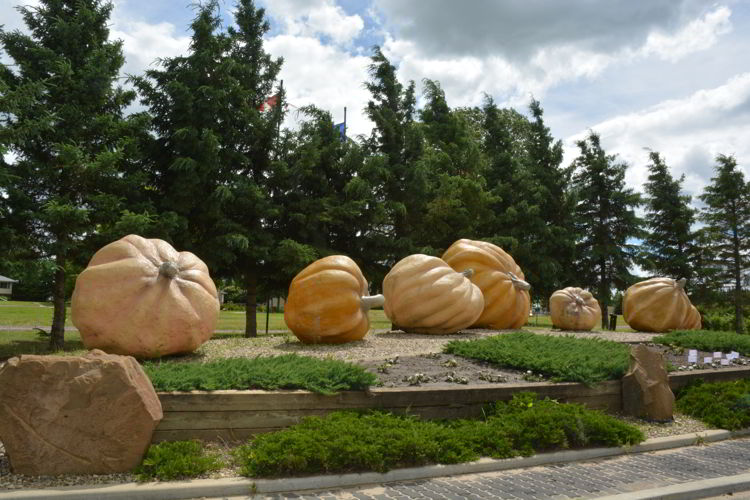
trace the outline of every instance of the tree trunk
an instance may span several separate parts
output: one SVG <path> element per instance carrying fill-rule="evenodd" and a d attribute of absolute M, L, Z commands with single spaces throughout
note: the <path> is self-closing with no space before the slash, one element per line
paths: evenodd
<path fill-rule="evenodd" d="M 257 337 L 256 305 L 257 301 L 257 272 L 253 267 L 247 270 L 245 275 L 246 297 L 246 314 L 245 337 Z"/>
<path fill-rule="evenodd" d="M 734 294 L 735 310 L 735 329 L 738 334 L 744 333 L 744 322 L 742 302 L 742 278 L 741 274 L 742 268 L 742 263 L 740 251 L 740 242 L 736 232 L 735 232 L 733 240 L 734 266 L 733 266 L 735 286 Z"/>
<path fill-rule="evenodd" d="M 65 268 L 66 256 L 59 252 L 56 257 L 56 269 L 53 290 L 53 302 L 54 308 L 53 321 L 50 332 L 49 350 L 53 351 L 64 350 L 64 331 L 66 314 L 65 297 Z"/>

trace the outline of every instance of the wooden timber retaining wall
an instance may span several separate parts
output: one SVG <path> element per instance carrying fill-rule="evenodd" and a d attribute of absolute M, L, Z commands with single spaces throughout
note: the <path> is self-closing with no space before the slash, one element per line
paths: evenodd
<path fill-rule="evenodd" d="M 370 391 L 347 391 L 329 396 L 303 391 L 228 391 L 159 393 L 164 415 L 153 436 L 154 442 L 192 439 L 213 440 L 243 440 L 254 434 L 276 430 L 296 424 L 305 416 L 324 415 L 333 411 L 348 409 L 380 409 L 398 413 L 416 414 L 424 418 L 456 418 L 481 416 L 483 404 L 493 401 L 510 400 L 515 392 L 529 391 L 564 402 L 582 403 L 588 407 L 616 413 L 622 409 L 621 381 L 616 380 L 603 382 L 592 387 L 576 383 L 495 384 L 442 387 L 374 388 Z M 670 386 L 677 389 L 696 379 L 714 382 L 750 378 L 750 368 L 728 368 L 719 370 L 698 370 L 687 372 L 677 372 L 670 375 Z"/>

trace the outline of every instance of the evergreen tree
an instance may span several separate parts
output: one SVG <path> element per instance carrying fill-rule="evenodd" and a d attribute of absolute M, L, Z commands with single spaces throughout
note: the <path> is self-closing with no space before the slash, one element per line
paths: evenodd
<path fill-rule="evenodd" d="M 439 254 L 459 238 L 477 238 L 482 231 L 487 220 L 491 218 L 490 208 L 491 198 L 485 187 L 484 173 L 486 163 L 480 147 L 480 138 L 472 128 L 468 116 L 464 113 L 449 109 L 443 90 L 436 81 L 424 80 L 426 104 L 419 113 L 426 144 L 419 162 L 419 169 L 429 174 L 424 221 L 415 231 L 415 240 L 423 253 Z"/>
<path fill-rule="evenodd" d="M 642 267 L 658 276 L 665 276 L 677 279 L 684 277 L 691 281 L 693 274 L 691 265 L 693 244 L 693 235 L 691 227 L 695 219 L 695 210 L 690 207 L 691 196 L 681 195 L 681 187 L 684 180 L 684 174 L 680 179 L 675 180 L 658 152 L 650 152 L 649 157 L 650 161 L 648 182 L 644 186 L 646 197 L 644 201 L 646 208 L 645 222 L 648 229 L 643 242 L 643 250 Z"/>
<path fill-rule="evenodd" d="M 595 289 L 604 312 L 610 302 L 610 292 L 613 285 L 622 290 L 630 281 L 629 267 L 635 262 L 637 247 L 628 240 L 641 236 L 641 220 L 635 215 L 635 209 L 641 202 L 639 194 L 625 187 L 624 178 L 627 165 L 616 161 L 616 157 L 605 153 L 601 146 L 599 136 L 592 131 L 586 139 L 576 142 L 581 154 L 572 162 L 576 171 L 573 178 L 573 184 L 576 192 L 575 223 L 577 239 L 577 255 L 576 268 L 579 284 Z"/>
<path fill-rule="evenodd" d="M 113 218 L 119 218 L 127 207 L 119 195 L 120 185 L 130 181 L 122 175 L 123 164 L 131 160 L 132 138 L 140 122 L 123 119 L 123 109 L 134 99 L 134 94 L 115 85 L 124 60 L 120 41 L 109 41 L 108 21 L 113 4 L 96 0 L 42 0 L 39 6 L 19 8 L 30 33 L 0 31 L 0 47 L 16 63 L 0 69 L 0 111 L 2 146 L 16 157 L 5 169 L 11 180 L 7 190 L 8 214 L 22 231 L 29 246 L 37 256 L 54 256 L 56 268 L 53 291 L 54 311 L 49 347 L 61 350 L 64 337 L 66 273 L 75 259 L 85 260 L 89 255 L 82 255 L 85 241 L 101 226 L 114 223 Z"/>
<path fill-rule="evenodd" d="M 374 234 L 381 234 L 379 238 L 371 238 L 382 265 L 379 278 L 398 260 L 415 251 L 417 247 L 414 232 L 423 222 L 428 184 L 428 173 L 423 170 L 418 162 L 423 150 L 423 137 L 414 119 L 416 102 L 414 81 L 404 88 L 396 76 L 396 69 L 378 47 L 374 47 L 369 70 L 371 80 L 364 85 L 372 94 L 364 113 L 375 123 L 372 134 L 366 144 L 369 153 L 376 158 L 368 166 L 380 179 L 376 194 L 379 203 L 383 204 L 389 219 L 385 225 L 373 229 Z"/>
<path fill-rule="evenodd" d="M 716 175 L 700 197 L 705 206 L 700 215 L 702 221 L 706 223 L 706 232 L 708 236 L 708 244 L 715 264 L 720 271 L 717 276 L 721 283 L 734 289 L 735 328 L 738 333 L 744 333 L 743 303 L 742 292 L 743 274 L 747 273 L 748 255 L 750 248 L 750 184 L 746 183 L 742 171 L 738 169 L 735 157 L 718 154 L 715 169 Z"/>
<path fill-rule="evenodd" d="M 235 25 L 223 31 L 217 0 L 200 5 L 191 26 L 192 35 L 189 55 L 162 60 L 160 69 L 148 70 L 144 77 L 132 78 L 151 114 L 154 135 L 148 168 L 159 200 L 162 225 L 170 228 L 169 237 L 182 249 L 191 250 L 206 260 L 215 277 L 242 275 L 246 291 L 246 336 L 257 335 L 255 311 L 261 263 L 266 263 L 274 243 L 267 222 L 276 211 L 265 187 L 271 167 L 271 151 L 276 142 L 279 124 L 283 118 L 283 94 L 280 89 L 276 95 L 276 105 L 268 112 L 263 111 L 264 104 L 271 94 L 282 60 L 273 60 L 262 50 L 262 36 L 269 28 L 262 9 L 255 9 L 253 1 L 239 0 L 235 12 Z"/>

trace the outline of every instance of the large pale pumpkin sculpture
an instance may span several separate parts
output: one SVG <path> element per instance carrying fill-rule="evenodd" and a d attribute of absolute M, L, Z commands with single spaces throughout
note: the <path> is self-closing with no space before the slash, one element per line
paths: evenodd
<path fill-rule="evenodd" d="M 569 287 L 555 291 L 550 298 L 549 303 L 549 309 L 552 322 L 555 327 L 565 330 L 592 330 L 601 320 L 601 310 L 598 302 L 590 292 L 576 287 Z"/>
<path fill-rule="evenodd" d="M 484 309 L 484 301 L 481 290 L 467 278 L 473 271 L 457 272 L 440 258 L 420 254 L 408 256 L 397 263 L 384 278 L 383 289 L 385 300 L 384 310 L 387 317 L 402 330 L 412 333 L 441 334 L 453 333 L 470 326 L 478 319 Z"/>
<path fill-rule="evenodd" d="M 284 319 L 291 331 L 304 343 L 343 343 L 362 339 L 368 332 L 370 326 L 368 312 L 370 308 L 382 306 L 384 301 L 383 295 L 368 296 L 368 284 L 358 266 L 351 258 L 340 255 L 333 255 L 317 260 L 301 271 L 291 282 L 285 308 Z"/>
<path fill-rule="evenodd" d="M 72 322 L 79 330 L 85 347 L 89 349 L 97 348 L 109 353 L 148 358 L 193 351 L 212 336 L 216 326 L 220 307 L 215 286 L 204 262 L 190 252 L 179 252 L 166 242 L 159 239 L 146 239 L 137 235 L 129 235 L 102 248 L 94 254 L 86 269 L 78 276 L 72 298 Z"/>
<path fill-rule="evenodd" d="M 484 299 L 484 310 L 473 326 L 500 329 L 519 328 L 527 322 L 530 309 L 529 283 L 525 282 L 523 273 L 511 256 L 497 246 L 487 242 L 462 239 L 457 241 L 446 250 L 441 258 L 455 270 L 461 272 L 470 268 L 474 270 L 471 281 L 481 289 Z"/>
<path fill-rule="evenodd" d="M 701 325 L 700 314 L 691 303 L 684 290 L 686 281 L 684 277 L 677 281 L 672 279 L 659 277 L 637 283 L 628 288 L 623 298 L 623 315 L 625 320 L 633 329 L 641 331 L 658 332 L 680 329 L 700 329 Z"/>

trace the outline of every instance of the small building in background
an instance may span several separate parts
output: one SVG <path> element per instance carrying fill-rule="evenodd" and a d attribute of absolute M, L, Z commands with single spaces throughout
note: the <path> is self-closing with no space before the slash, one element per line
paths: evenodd
<path fill-rule="evenodd" d="M 0 276 L 0 296 L 9 298 L 12 294 L 12 288 L 13 284 L 18 282 L 18 281 L 4 276 Z"/>

